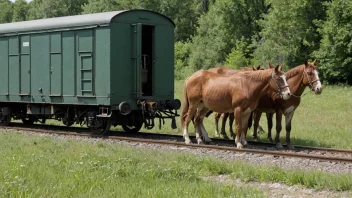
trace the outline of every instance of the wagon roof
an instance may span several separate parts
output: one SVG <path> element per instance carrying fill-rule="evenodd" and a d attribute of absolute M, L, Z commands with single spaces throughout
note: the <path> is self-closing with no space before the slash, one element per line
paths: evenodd
<path fill-rule="evenodd" d="M 25 32 L 42 30 L 59 29 L 77 27 L 93 26 L 100 25 L 104 25 L 109 24 L 114 17 L 123 13 L 133 11 L 146 11 L 155 13 L 159 15 L 161 14 L 152 11 L 144 10 L 139 10 L 124 10 L 107 12 L 97 13 L 78 15 L 59 17 L 42 19 L 28 21 L 0 24 L 0 34 Z M 173 21 L 168 18 L 169 21 L 174 25 L 175 25 Z M 166 16 L 162 15 L 163 16 L 167 18 Z"/>

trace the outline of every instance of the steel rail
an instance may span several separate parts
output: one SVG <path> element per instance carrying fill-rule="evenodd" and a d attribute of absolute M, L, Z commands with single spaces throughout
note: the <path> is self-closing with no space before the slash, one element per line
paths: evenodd
<path fill-rule="evenodd" d="M 307 154 L 287 152 L 277 151 L 272 151 L 253 149 L 240 149 L 233 147 L 212 145 L 186 144 L 183 142 L 177 142 L 162 140 L 147 139 L 130 137 L 114 136 L 101 136 L 85 134 L 73 132 L 65 132 L 52 130 L 42 129 L 38 129 L 15 127 L 0 127 L 6 129 L 14 129 L 24 131 L 28 131 L 37 133 L 41 133 L 61 135 L 66 135 L 86 137 L 96 138 L 109 139 L 134 142 L 143 143 L 155 144 L 164 145 L 179 146 L 183 147 L 200 148 L 208 149 L 223 150 L 244 153 L 250 153 L 257 154 L 270 155 L 284 157 L 303 158 L 307 159 L 311 159 L 325 161 L 335 162 L 352 163 L 352 158 L 334 157 L 325 156 L 319 155 Z"/>

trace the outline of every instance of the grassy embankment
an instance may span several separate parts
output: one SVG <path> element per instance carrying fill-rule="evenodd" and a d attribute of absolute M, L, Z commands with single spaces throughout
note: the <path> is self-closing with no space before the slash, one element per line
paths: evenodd
<path fill-rule="evenodd" d="M 224 174 L 228 174 L 236 178 L 240 178 L 244 181 L 268 181 L 285 183 L 289 185 L 298 184 L 313 188 L 319 188 L 339 190 L 352 190 L 352 175 L 332 175 L 319 172 L 309 172 L 297 170 L 285 171 L 279 168 L 254 165 L 240 162 L 223 161 L 208 157 L 199 157 L 189 154 L 182 154 L 176 151 L 165 152 L 143 148 L 133 148 L 110 143 L 100 140 L 91 142 L 49 137 L 2 131 L 0 135 L 1 162 L 0 171 L 0 197 L 263 197 L 263 192 L 255 188 L 239 187 L 230 183 L 218 183 L 206 181 L 202 178 L 206 176 Z"/>

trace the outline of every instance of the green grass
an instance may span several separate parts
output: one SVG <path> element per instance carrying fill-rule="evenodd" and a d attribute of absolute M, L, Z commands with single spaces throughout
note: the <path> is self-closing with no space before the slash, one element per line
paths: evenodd
<path fill-rule="evenodd" d="M 276 167 L 259 166 L 241 162 L 235 162 L 220 160 L 209 157 L 202 157 L 191 154 L 183 154 L 176 151 L 172 152 L 160 151 L 143 148 L 135 148 L 113 144 L 100 140 L 92 142 L 64 139 L 53 137 L 36 136 L 12 131 L 11 132 L 1 131 L 0 136 L 1 159 L 0 174 L 0 197 L 263 197 L 263 192 L 253 187 L 238 187 L 230 183 L 218 183 L 206 181 L 202 177 L 224 174 L 247 181 L 268 181 L 285 183 L 289 185 L 298 184 L 308 187 L 319 189 L 352 190 L 352 175 L 338 175 L 328 174 L 316 171 L 308 171 L 294 170 L 286 171 Z"/>
<path fill-rule="evenodd" d="M 0 197 L 234 197 L 250 195 L 250 197 L 261 196 L 261 192 L 255 189 L 243 188 L 203 181 L 200 175 L 212 173 L 205 168 L 201 168 L 200 165 L 209 161 L 205 159 L 196 159 L 190 156 L 173 153 L 166 153 L 150 150 L 128 148 L 100 141 L 92 142 L 66 140 L 55 138 L 29 135 L 13 132 L 2 132 L 0 136 L 1 159 L 0 174 Z"/>
<path fill-rule="evenodd" d="M 307 88 L 305 91 L 306 94 L 302 97 L 300 106 L 296 110 L 292 121 L 291 140 L 295 145 L 317 146 L 322 147 L 328 147 L 352 149 L 351 139 L 352 121 L 352 87 L 332 86 L 323 86 L 323 91 L 321 95 L 316 95 Z M 171 122 L 167 122 L 163 129 L 159 130 L 157 126 L 151 131 L 158 132 L 169 133 L 182 135 L 182 131 L 179 118 L 177 118 L 177 124 L 178 128 L 174 130 L 169 126 Z M 215 131 L 214 113 L 207 118 L 204 119 L 204 123 L 210 137 L 214 137 Z M 175 81 L 175 97 L 179 99 L 183 102 L 183 81 Z M 265 134 L 259 134 L 259 141 L 267 141 L 267 120 L 265 114 L 262 114 L 260 124 L 266 132 Z M 283 128 L 280 134 L 282 144 L 285 143 L 285 138 L 286 134 L 285 129 L 285 120 L 283 116 L 282 125 Z M 253 127 L 248 132 L 247 139 L 252 140 L 252 135 Z M 273 119 L 274 126 L 272 130 L 272 136 L 275 137 L 276 132 L 275 125 L 276 121 Z M 194 129 L 191 122 L 189 133 L 194 135 Z M 226 130 L 229 135 L 227 122 Z"/>

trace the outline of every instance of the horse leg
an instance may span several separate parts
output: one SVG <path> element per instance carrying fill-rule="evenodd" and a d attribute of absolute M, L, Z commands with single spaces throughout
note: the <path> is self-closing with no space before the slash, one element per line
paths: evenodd
<path fill-rule="evenodd" d="M 215 121 L 215 136 L 218 137 L 220 136 L 219 131 L 219 124 L 218 126 L 219 119 L 221 115 L 220 113 L 215 113 L 214 117 Z"/>
<path fill-rule="evenodd" d="M 193 120 L 194 125 L 195 129 L 197 125 L 194 123 L 196 123 L 195 120 L 197 119 L 197 115 L 196 114 L 194 119 L 193 115 L 197 113 L 197 109 L 196 106 L 190 105 L 189 106 L 188 112 L 185 115 L 184 125 L 183 128 L 184 128 L 183 132 L 183 136 L 186 144 L 190 144 L 191 142 L 190 138 L 189 137 L 188 129 L 189 123 Z M 197 129 L 196 130 L 197 132 Z"/>
<path fill-rule="evenodd" d="M 206 115 L 209 111 L 209 109 L 205 108 L 204 108 L 200 114 L 199 117 L 200 119 L 198 127 L 199 125 L 199 129 L 205 142 L 205 143 L 209 143 L 213 141 L 209 138 L 209 137 L 207 132 L 204 126 L 203 121 Z"/>
<path fill-rule="evenodd" d="M 253 117 L 254 121 L 253 128 L 253 137 L 256 142 L 258 140 L 257 136 L 257 132 L 259 124 L 260 119 L 262 114 L 262 112 L 258 111 L 253 111 Z"/>
<path fill-rule="evenodd" d="M 276 138 L 275 136 L 276 147 L 282 149 L 283 147 L 281 143 L 280 142 L 280 134 L 282 127 L 281 123 L 282 119 L 282 111 L 280 110 L 279 109 L 276 113 Z"/>
<path fill-rule="evenodd" d="M 291 143 L 290 138 L 291 125 L 293 114 L 294 116 L 294 111 L 291 112 L 286 114 L 285 113 L 286 129 L 286 142 L 289 149 L 294 149 L 294 147 Z"/>
<path fill-rule="evenodd" d="M 267 120 L 268 124 L 268 137 L 267 135 L 268 140 L 272 143 L 273 141 L 271 131 L 273 126 L 273 122 L 272 117 L 273 119 L 273 113 L 266 113 Z"/>
<path fill-rule="evenodd" d="M 236 108 L 234 111 L 234 116 L 236 123 L 236 133 L 235 142 L 237 146 L 237 148 L 244 148 L 244 147 L 241 142 L 242 128 L 241 110 L 240 108 Z"/>
<path fill-rule="evenodd" d="M 230 136 L 234 139 L 235 139 L 235 135 L 233 129 L 234 115 L 233 113 L 229 113 L 229 126 Z"/>
<path fill-rule="evenodd" d="M 229 139 L 227 135 L 225 130 L 226 124 L 227 119 L 229 115 L 229 113 L 223 113 L 222 116 L 222 121 L 221 132 L 220 132 L 222 136 L 226 139 Z"/>
<path fill-rule="evenodd" d="M 248 144 L 246 140 L 246 136 L 248 128 L 248 120 L 251 114 L 251 109 L 250 108 L 246 109 L 243 113 L 242 111 L 242 118 L 241 116 L 242 121 L 241 125 L 242 129 L 241 141 L 244 146 L 246 146 Z"/>

